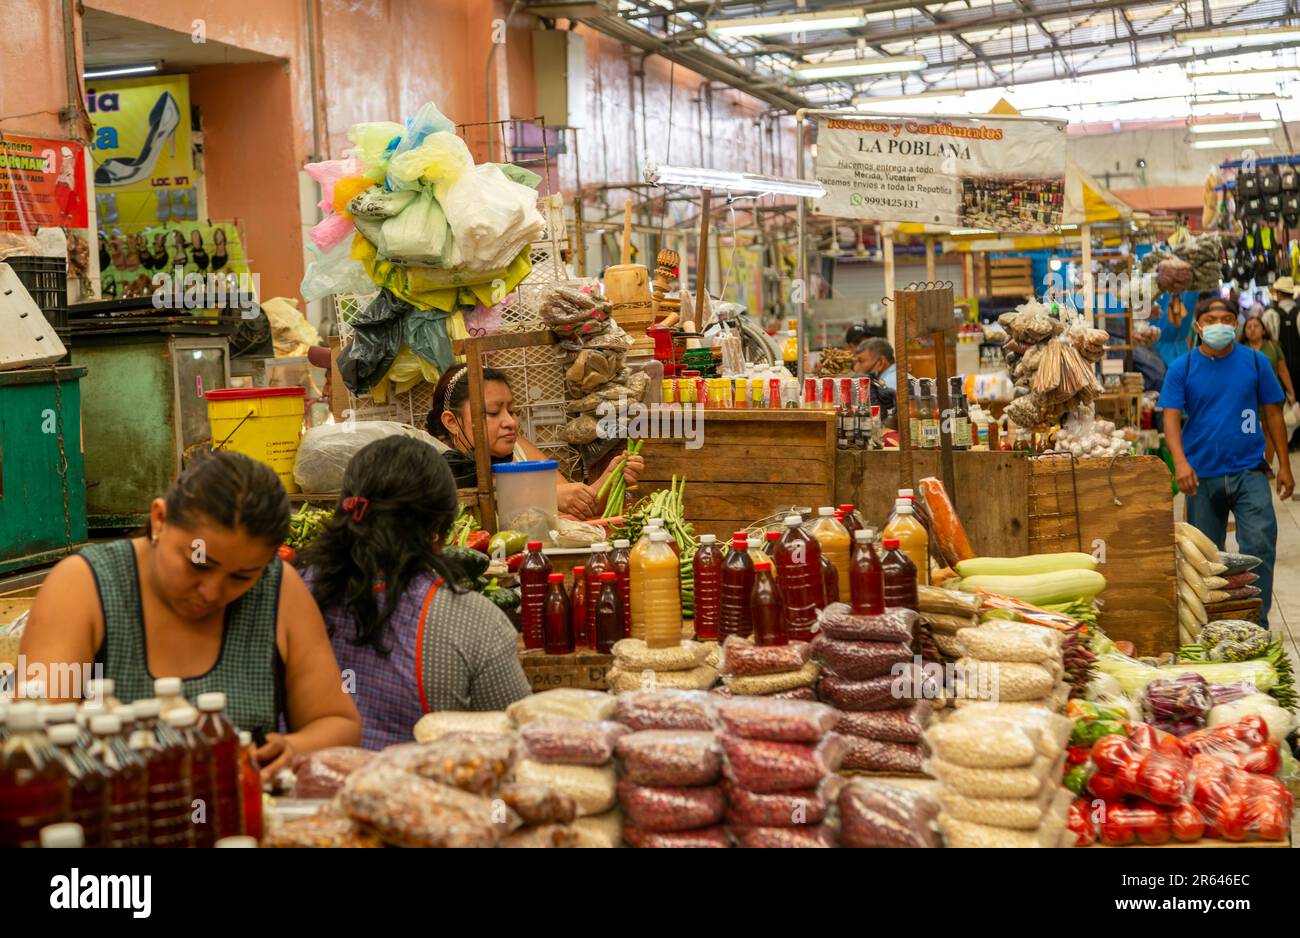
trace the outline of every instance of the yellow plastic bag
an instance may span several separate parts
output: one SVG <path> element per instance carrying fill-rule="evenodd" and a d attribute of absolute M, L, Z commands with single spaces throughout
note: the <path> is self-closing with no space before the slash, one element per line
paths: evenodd
<path fill-rule="evenodd" d="M 416 147 L 390 159 L 388 170 L 389 176 L 403 187 L 415 188 L 421 183 L 442 187 L 442 191 L 473 166 L 472 156 L 462 138 L 452 132 L 437 132 L 429 135 Z M 435 195 L 441 194 L 435 187 Z"/>
<path fill-rule="evenodd" d="M 387 148 L 390 142 L 402 135 L 405 129 L 402 124 L 387 121 L 358 123 L 348 129 L 348 139 L 354 146 L 353 155 L 362 165 L 364 175 L 375 182 L 381 181 L 385 175 L 388 161 Z"/>
<path fill-rule="evenodd" d="M 441 373 L 437 367 L 416 355 L 403 342 L 393 363 L 384 377 L 371 389 L 371 396 L 375 402 L 381 404 L 386 403 L 390 387 L 393 394 L 402 394 L 408 392 L 423 380 L 436 385 Z"/>
<path fill-rule="evenodd" d="M 341 179 L 335 183 L 333 191 L 333 207 L 336 212 L 347 214 L 348 205 L 354 197 L 367 189 L 371 188 L 374 184 L 371 180 L 363 176 L 358 176 Z"/>
<path fill-rule="evenodd" d="M 520 283 L 532 269 L 527 251 L 522 252 L 506 269 L 483 272 L 469 273 L 462 270 L 402 266 L 378 259 L 375 245 L 359 233 L 353 240 L 351 255 L 362 264 L 372 281 L 420 309 L 434 309 L 450 312 L 461 306 L 473 306 L 477 303 L 488 306 L 498 303 Z M 451 333 L 452 339 L 465 337 Z"/>

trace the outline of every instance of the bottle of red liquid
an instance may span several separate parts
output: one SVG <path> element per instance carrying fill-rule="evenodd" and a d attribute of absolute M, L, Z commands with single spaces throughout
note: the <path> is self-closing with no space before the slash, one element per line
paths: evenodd
<path fill-rule="evenodd" d="M 716 544 L 716 535 L 706 534 L 699 537 L 700 543 L 693 560 L 695 599 L 695 632 L 697 639 L 704 641 L 718 641 L 721 610 L 721 584 L 724 559 L 721 548 Z"/>
<path fill-rule="evenodd" d="M 898 607 L 917 610 L 919 605 L 916 577 L 917 573 L 915 563 L 901 550 L 899 538 L 888 538 L 883 541 L 885 552 L 881 560 L 883 579 L 884 604 L 887 608 Z"/>
<path fill-rule="evenodd" d="M 855 545 L 850 567 L 851 611 L 853 615 L 879 615 L 885 612 L 883 568 L 881 560 L 875 549 L 871 530 L 859 529 L 854 533 Z"/>
<path fill-rule="evenodd" d="M 66 819 L 69 807 L 68 776 L 42 728 L 39 710 L 35 703 L 17 702 L 8 706 L 8 736 L 0 745 L 0 847 L 39 847 L 41 829 Z"/>
<path fill-rule="evenodd" d="M 136 729 L 127 737 L 131 747 L 146 761 L 148 776 L 149 833 L 150 846 L 180 848 L 194 846 L 194 832 L 190 817 L 192 809 L 192 758 L 183 741 L 173 728 L 160 721 L 161 701 L 151 698 L 137 700 L 131 705 L 137 720 Z"/>
<path fill-rule="evenodd" d="M 588 630 L 594 644 L 598 642 L 599 638 L 595 625 L 595 616 L 602 584 L 602 577 L 605 572 L 614 572 L 610 547 L 608 543 L 603 542 L 593 545 L 586 565 L 586 581 L 587 585 L 586 608 L 588 623 Z"/>
<path fill-rule="evenodd" d="M 197 701 L 200 716 L 196 729 L 209 741 L 213 756 L 216 802 L 216 820 L 214 835 L 216 839 L 241 834 L 242 810 L 240 803 L 240 789 L 238 759 L 238 730 L 224 714 L 227 699 L 222 691 L 199 694 Z"/>
<path fill-rule="evenodd" d="M 853 505 L 849 504 L 843 504 L 838 506 L 838 510 L 841 514 L 840 518 L 841 522 L 849 532 L 851 537 L 864 527 Z"/>
<path fill-rule="evenodd" d="M 56 756 L 67 773 L 70 803 L 67 819 L 82 826 L 85 846 L 99 847 L 104 845 L 105 822 L 109 809 L 110 775 L 107 769 L 90 755 L 86 748 L 81 745 L 79 728 L 73 723 L 64 723 L 50 727 L 47 731 Z"/>
<path fill-rule="evenodd" d="M 765 533 L 765 538 L 764 551 L 766 555 L 774 560 L 776 549 L 780 542 L 783 533 L 779 531 L 769 531 Z M 774 573 L 776 573 L 775 566 Z"/>
<path fill-rule="evenodd" d="M 614 549 L 611 555 L 611 559 L 614 570 L 618 576 L 618 581 L 624 612 L 624 637 L 631 637 L 631 605 L 630 596 L 631 578 L 630 554 L 631 542 L 626 539 L 618 539 L 613 542 Z"/>
<path fill-rule="evenodd" d="M 570 596 L 570 604 L 576 648 L 593 648 L 594 644 L 588 625 L 586 610 L 586 601 L 587 591 L 584 565 L 578 565 L 573 568 L 574 581 Z"/>
<path fill-rule="evenodd" d="M 822 579 L 822 600 L 819 604 L 819 609 L 823 609 L 829 605 L 840 601 L 839 575 L 836 567 L 826 554 L 822 552 L 820 560 Z"/>
<path fill-rule="evenodd" d="M 552 567 L 550 560 L 542 553 L 542 541 L 531 541 L 526 544 L 527 551 L 519 570 L 522 631 L 526 649 L 542 648 L 544 643 L 544 622 L 543 607 L 548 587 L 548 580 Z"/>
<path fill-rule="evenodd" d="M 211 847 L 215 841 L 214 830 L 216 802 L 215 795 L 216 784 L 212 748 L 203 734 L 197 730 L 198 712 L 189 706 L 168 711 L 165 722 L 177 732 L 191 754 L 192 807 L 191 819 L 194 824 L 194 841 L 196 847 Z"/>
<path fill-rule="evenodd" d="M 772 561 L 760 561 L 755 566 L 755 578 L 751 598 L 751 613 L 754 630 L 754 642 L 759 645 L 784 645 L 788 642 L 782 593 L 774 575 Z"/>
<path fill-rule="evenodd" d="M 754 565 L 748 549 L 748 534 L 742 531 L 734 533 L 730 551 L 724 560 L 720 580 L 720 593 L 719 640 L 725 641 L 730 634 L 745 637 L 752 635 L 753 629 L 750 607 L 754 578 Z"/>
<path fill-rule="evenodd" d="M 778 580 L 785 603 L 786 629 L 789 640 L 811 641 L 813 627 L 817 621 L 818 603 L 824 596 L 820 544 L 803 529 L 801 516 L 792 513 L 784 519 L 785 529 L 775 554 Z"/>
<path fill-rule="evenodd" d="M 600 590 L 595 604 L 594 623 L 596 638 L 596 649 L 600 654 L 611 654 L 615 643 L 623 638 L 624 624 L 622 600 L 617 580 L 617 574 L 612 570 L 607 570 L 600 575 Z"/>
<path fill-rule="evenodd" d="M 121 723 L 116 715 L 108 714 L 93 717 L 91 728 L 94 739 L 90 754 L 110 772 L 109 812 L 106 823 L 105 847 L 147 847 L 149 842 L 148 781 L 147 764 L 130 746 L 121 733 Z"/>
<path fill-rule="evenodd" d="M 572 613 L 568 597 L 564 587 L 564 574 L 553 573 L 548 576 L 548 589 L 544 602 L 544 616 L 545 634 L 544 649 L 547 654 L 559 655 L 572 653 L 575 649 L 575 640 L 573 630 Z"/>
<path fill-rule="evenodd" d="M 243 828 L 247 836 L 260 840 L 263 832 L 263 816 L 261 768 L 257 761 L 251 735 L 248 731 L 240 731 L 239 737 L 240 753 L 239 764 L 243 814 Z"/>

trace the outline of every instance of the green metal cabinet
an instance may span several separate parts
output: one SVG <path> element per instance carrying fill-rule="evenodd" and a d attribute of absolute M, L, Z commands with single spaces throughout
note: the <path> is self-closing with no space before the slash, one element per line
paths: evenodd
<path fill-rule="evenodd" d="M 67 365 L 0 372 L 0 573 L 50 563 L 80 547 L 87 539 L 87 515 L 80 413 L 81 393 L 80 382 L 86 369 Z"/>
<path fill-rule="evenodd" d="M 91 530 L 120 530 L 144 525 L 152 499 L 163 496 L 181 469 L 186 449 L 210 440 L 204 392 L 229 386 L 228 338 L 175 334 L 165 330 L 130 334 L 78 336 L 73 345 L 73 363 L 87 367 L 83 398 L 86 462 L 86 498 Z"/>

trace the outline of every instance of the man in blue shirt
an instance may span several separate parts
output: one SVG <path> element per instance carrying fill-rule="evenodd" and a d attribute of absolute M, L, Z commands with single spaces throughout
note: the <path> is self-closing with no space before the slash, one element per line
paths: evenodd
<path fill-rule="evenodd" d="M 891 390 L 896 390 L 896 368 L 892 345 L 884 338 L 875 337 L 866 339 L 858 345 L 854 355 L 855 373 L 862 375 L 869 375 L 879 380 Z"/>
<path fill-rule="evenodd" d="M 1280 404 L 1285 397 L 1272 368 L 1264 355 L 1234 341 L 1238 313 L 1228 302 L 1214 297 L 1197 305 L 1195 328 L 1202 343 L 1169 366 L 1160 399 L 1166 440 L 1173 457 L 1178 486 L 1187 497 L 1188 521 L 1224 548 L 1229 511 L 1235 517 L 1237 541 L 1242 552 L 1259 557 L 1263 562 L 1256 570 L 1263 606 L 1260 623 L 1267 626 L 1278 528 L 1263 460 L 1266 433 L 1280 456 L 1276 488 L 1281 499 L 1290 499 L 1294 486 Z"/>

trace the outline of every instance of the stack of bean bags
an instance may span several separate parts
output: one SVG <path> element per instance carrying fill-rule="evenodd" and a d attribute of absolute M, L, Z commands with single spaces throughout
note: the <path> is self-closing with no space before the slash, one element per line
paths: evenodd
<path fill-rule="evenodd" d="M 855 778 L 844 783 L 837 796 L 840 829 L 839 844 L 846 848 L 932 848 L 940 846 L 937 824 L 940 807 L 936 799 L 928 794 L 879 779 Z"/>
<path fill-rule="evenodd" d="M 643 639 L 624 638 L 613 645 L 614 661 L 606 676 L 606 685 L 612 693 L 617 694 L 646 689 L 706 690 L 716 683 L 718 676 L 718 648 L 714 644 L 683 640 L 679 645 L 666 648 L 649 648 Z"/>
<path fill-rule="evenodd" d="M 927 729 L 925 740 L 932 753 L 926 769 L 940 781 L 939 800 L 942 810 L 938 822 L 949 847 L 1053 847 L 1063 845 L 1071 793 L 1058 783 L 1073 722 L 1044 708 L 983 703 L 958 710 L 946 720 Z"/>
<path fill-rule="evenodd" d="M 808 642 L 792 641 L 783 645 L 757 645 L 750 639 L 732 635 L 722 645 L 721 668 L 723 684 L 717 691 L 721 696 L 773 696 L 781 699 L 816 700 L 815 686 L 819 676 L 819 667 L 809 659 L 811 648 Z"/>
<path fill-rule="evenodd" d="M 960 629 L 956 635 L 965 655 L 954 664 L 955 676 L 954 684 L 955 704 L 959 709 L 979 700 L 1042 707 L 1053 713 L 1060 711 L 1069 697 L 1070 687 L 1064 680 L 1062 633 L 1043 626 L 1002 620 L 992 620 L 973 627 Z"/>
<path fill-rule="evenodd" d="M 918 588 L 920 622 L 917 628 L 934 646 L 942 663 L 950 663 L 962 656 L 963 652 L 956 640 L 956 634 L 960 629 L 977 625 L 979 602 L 976 596 L 923 585 Z"/>
<path fill-rule="evenodd" d="M 1200 642 L 1201 629 L 1217 616 L 1212 612 L 1214 604 L 1259 597 L 1261 590 L 1254 584 L 1259 578 L 1252 570 L 1261 563 L 1260 559 L 1250 555 L 1221 552 L 1207 536 L 1189 523 L 1177 523 L 1176 530 L 1180 639 L 1182 644 L 1196 644 Z"/>

